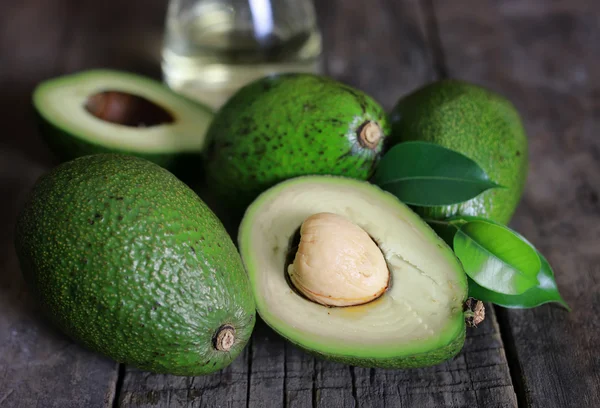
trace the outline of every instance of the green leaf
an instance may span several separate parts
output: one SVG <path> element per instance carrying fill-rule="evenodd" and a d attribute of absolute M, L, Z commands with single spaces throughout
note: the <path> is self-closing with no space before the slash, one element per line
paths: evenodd
<path fill-rule="evenodd" d="M 541 261 L 535 249 L 518 235 L 507 227 L 489 220 L 479 218 L 462 217 L 449 222 L 459 227 L 453 241 L 454 252 L 462 263 L 466 273 L 473 281 L 485 288 L 495 292 L 510 295 L 518 295 L 540 284 L 537 277 L 541 267 Z"/>
<path fill-rule="evenodd" d="M 567 303 L 563 300 L 558 290 L 554 277 L 553 270 L 544 256 L 536 250 L 536 252 L 540 260 L 541 267 L 537 275 L 538 285 L 518 295 L 509 295 L 495 292 L 485 288 L 469 278 L 469 296 L 485 302 L 490 302 L 503 307 L 512 308 L 531 308 L 539 306 L 546 303 L 554 302 L 559 304 L 569 311 L 571 310 Z M 461 226 L 476 220 L 488 221 L 484 218 L 465 216 L 453 217 L 451 221 L 426 219 L 432 228 L 452 247 L 454 237 Z M 517 232 L 511 231 L 517 236 L 532 247 L 534 246 L 525 238 Z"/>
<path fill-rule="evenodd" d="M 570 312 L 571 309 L 561 296 L 558 290 L 554 277 L 553 271 L 547 260 L 538 252 L 539 257 L 541 261 L 541 267 L 538 273 L 537 278 L 540 284 L 519 295 L 507 295 L 489 290 L 479 285 L 469 278 L 469 296 L 476 298 L 485 302 L 490 302 L 503 307 L 512 308 L 531 308 L 539 306 L 546 303 L 554 302 L 558 303 Z"/>
<path fill-rule="evenodd" d="M 455 204 L 470 200 L 488 189 L 501 187 L 492 181 L 482 168 L 475 162 L 462 154 L 435 144 L 424 142 L 405 142 L 392 147 L 381 160 L 371 182 L 394 195 L 406 204 L 418 206 L 437 206 Z"/>

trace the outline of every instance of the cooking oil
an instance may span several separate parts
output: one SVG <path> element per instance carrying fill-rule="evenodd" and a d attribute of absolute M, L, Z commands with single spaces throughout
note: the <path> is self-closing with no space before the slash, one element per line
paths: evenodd
<path fill-rule="evenodd" d="M 172 0 L 167 17 L 162 66 L 164 79 L 169 86 L 179 92 L 217 109 L 240 87 L 260 77 L 278 72 L 321 72 L 321 55 L 322 47 L 321 36 L 314 17 L 314 10 L 304 7 L 298 11 L 298 1 L 288 3 L 293 6 L 288 9 L 269 0 L 225 1 L 196 1 L 194 5 L 183 9 L 180 1 Z"/>

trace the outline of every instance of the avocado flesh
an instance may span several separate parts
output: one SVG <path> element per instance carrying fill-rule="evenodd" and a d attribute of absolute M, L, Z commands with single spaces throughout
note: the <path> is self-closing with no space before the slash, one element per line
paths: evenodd
<path fill-rule="evenodd" d="M 528 147 L 526 135 L 518 113 L 510 101 L 495 93 L 479 86 L 456 80 L 442 80 L 428 85 L 402 98 L 389 114 L 392 122 L 392 133 L 389 139 L 391 146 L 398 143 L 415 140 L 435 143 L 463 154 L 478 163 L 487 173 L 491 180 L 504 187 L 489 190 L 466 202 L 447 206 L 429 207 L 414 207 L 415 211 L 428 219 L 445 219 L 457 215 L 480 216 L 505 224 L 509 222 L 520 200 L 525 185 L 528 168 Z"/>
<path fill-rule="evenodd" d="M 44 81 L 37 86 L 33 94 L 33 103 L 39 119 L 42 134 L 57 157 L 64 161 L 88 154 L 117 152 L 134 155 L 145 158 L 167 168 L 172 168 L 183 155 L 195 155 L 197 161 L 205 144 L 206 131 L 214 115 L 208 108 L 177 94 L 159 82 L 149 78 L 125 72 L 110 70 L 91 70 Z M 165 112 L 162 116 L 170 116 L 172 120 L 159 123 L 127 125 L 112 122 L 98 118 L 87 109 L 91 98 L 106 91 L 120 92 L 143 98 L 156 106 L 154 113 L 150 112 L 149 122 L 156 121 L 156 111 L 162 108 Z"/>
<path fill-rule="evenodd" d="M 255 312 L 253 299 L 242 263 L 234 245 L 219 221 L 202 201 L 187 187 L 167 171 L 145 160 L 125 155 L 92 155 L 61 164 L 38 181 L 18 220 L 15 246 L 25 278 L 42 309 L 61 330 L 80 343 L 117 361 L 155 372 L 182 375 L 206 374 L 227 366 L 241 352 L 253 329 Z M 235 330 L 235 342 L 228 351 L 218 350 L 214 345 L 220 329 L 229 325 Z"/>
<path fill-rule="evenodd" d="M 309 74 L 280 74 L 260 79 L 240 89 L 218 112 L 208 131 L 208 145 L 205 149 L 207 184 L 222 204 L 229 207 L 232 214 L 241 216 L 248 205 L 263 191 L 281 181 L 297 176 L 317 174 L 330 174 L 365 180 L 372 174 L 383 150 L 384 141 L 390 131 L 386 113 L 372 98 L 360 91 L 326 77 Z M 381 138 L 370 148 L 361 143 L 360 135 L 365 125 L 370 122 L 381 130 Z"/>
<path fill-rule="evenodd" d="M 417 367 L 436 364 L 453 356 L 461 350 L 464 340 L 465 326 L 462 306 L 467 294 L 467 279 L 459 263 L 445 243 L 411 210 L 391 195 L 368 183 L 344 178 L 325 176 L 305 176 L 281 183 L 263 193 L 248 209 L 240 227 L 239 247 L 254 293 L 258 312 L 268 325 L 299 347 L 325 358 L 359 366 L 378 367 Z M 391 286 L 380 298 L 364 305 L 329 308 L 312 302 L 301 296 L 288 285 L 284 271 L 290 239 L 308 216 L 321 212 L 332 212 L 346 217 L 365 230 L 378 244 L 386 260 L 391 273 Z"/>

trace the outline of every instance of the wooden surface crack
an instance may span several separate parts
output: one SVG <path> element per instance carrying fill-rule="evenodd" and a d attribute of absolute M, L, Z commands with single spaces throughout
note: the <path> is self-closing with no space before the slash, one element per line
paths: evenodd
<path fill-rule="evenodd" d="M 246 402 L 246 408 L 250 408 L 251 381 L 252 379 L 252 348 L 254 337 L 251 337 L 248 342 L 247 347 L 247 379 Z"/>
<path fill-rule="evenodd" d="M 119 364 L 113 390 L 113 397 L 110 406 L 113 408 L 118 408 L 120 405 L 120 401 L 119 401 L 126 373 L 124 364 Z"/>
<path fill-rule="evenodd" d="M 287 408 L 288 406 L 287 386 L 288 378 L 287 355 L 287 342 L 283 342 L 283 382 L 282 386 L 283 400 L 283 406 Z"/>
<path fill-rule="evenodd" d="M 350 375 L 351 375 L 352 396 L 354 400 L 355 407 L 359 407 L 360 406 L 359 399 L 357 395 L 357 388 L 355 367 L 353 366 L 349 366 Z"/>
<path fill-rule="evenodd" d="M 8 390 L 8 391 L 4 393 L 0 399 L 0 404 L 2 404 L 12 393 L 13 395 L 14 389 L 12 389 L 12 388 Z"/>
<path fill-rule="evenodd" d="M 503 345 L 507 358 L 512 385 L 515 391 L 519 408 L 526 408 L 532 405 L 528 399 L 528 394 L 521 367 L 519 362 L 519 358 L 509 324 L 506 309 L 500 307 L 494 306 L 494 311 L 497 317 L 498 324 Z"/>
<path fill-rule="evenodd" d="M 311 404 L 312 408 L 316 408 L 317 406 L 318 399 L 317 384 L 317 361 L 315 357 L 312 357 L 313 363 L 312 383 L 311 396 Z"/>

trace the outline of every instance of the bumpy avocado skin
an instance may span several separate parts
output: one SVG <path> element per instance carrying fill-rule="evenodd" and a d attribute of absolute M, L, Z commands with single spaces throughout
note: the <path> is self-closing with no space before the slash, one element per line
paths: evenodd
<path fill-rule="evenodd" d="M 364 180 L 371 176 L 380 158 L 385 137 L 389 134 L 390 128 L 385 112 L 372 98 L 362 92 L 328 78 L 309 74 L 281 74 L 260 79 L 244 87 L 233 96 L 216 115 L 207 133 L 208 143 L 206 164 L 207 184 L 224 205 L 229 206 L 233 213 L 243 211 L 258 194 L 279 182 L 297 176 L 313 174 L 329 174 Z M 385 134 L 374 150 L 360 145 L 357 134 L 366 121 L 375 121 Z"/>
<path fill-rule="evenodd" d="M 82 157 L 63 164 L 39 179 L 17 221 L 15 245 L 25 278 L 44 311 L 58 327 L 81 344 L 121 362 L 149 371 L 179 375 L 197 375 L 210 373 L 226 366 L 240 353 L 251 334 L 255 320 L 255 306 L 241 260 L 234 245 L 217 218 L 195 194 L 169 172 L 146 160 L 129 156 L 108 154 Z M 223 324 L 235 327 L 235 344 L 228 352 L 215 350 L 212 337 Z"/>
<path fill-rule="evenodd" d="M 482 87 L 456 80 L 443 80 L 428 85 L 402 98 L 393 109 L 390 115 L 392 123 L 392 132 L 389 145 L 415 140 L 432 142 L 462 153 L 476 162 L 484 169 L 493 181 L 505 187 L 488 190 L 477 197 L 461 204 L 440 207 L 414 208 L 418 213 L 428 218 L 441 219 L 456 215 L 468 215 L 484 217 L 505 224 L 509 222 L 520 200 L 526 181 L 528 166 L 528 148 L 526 135 L 518 113 L 510 101 L 501 96 Z"/>
<path fill-rule="evenodd" d="M 425 353 L 406 356 L 400 356 L 385 358 L 364 358 L 349 356 L 328 354 L 319 352 L 315 350 L 306 348 L 299 344 L 293 342 L 297 347 L 310 354 L 323 359 L 359 367 L 374 368 L 400 369 L 419 368 L 436 365 L 455 357 L 463 348 L 466 335 L 466 329 L 464 325 L 457 333 L 453 340 L 443 347 L 429 351 Z"/>

